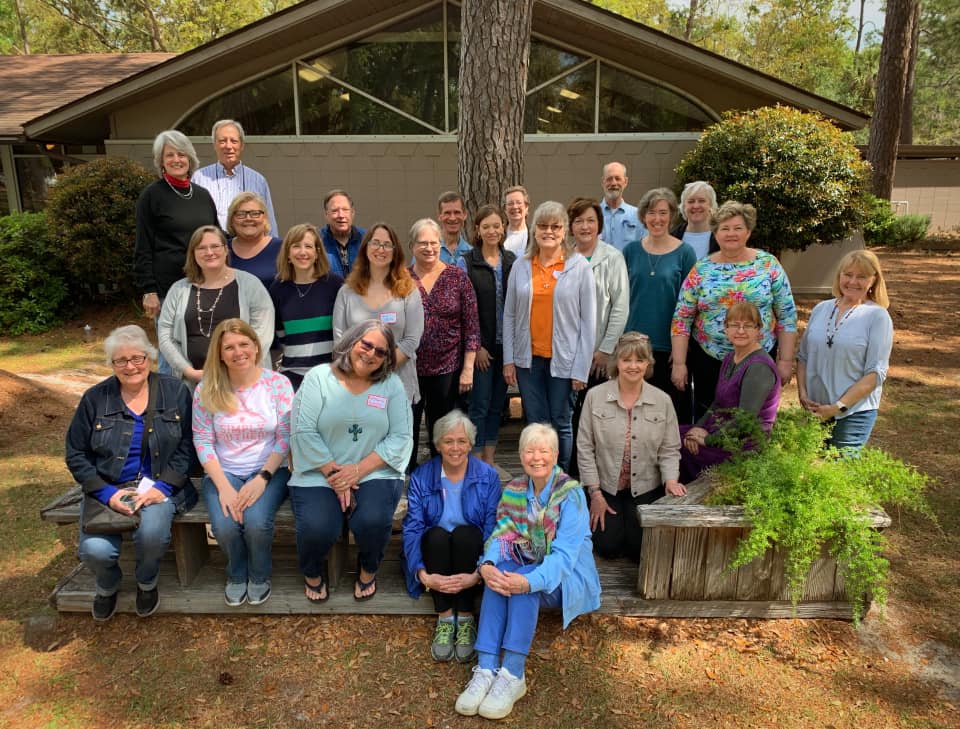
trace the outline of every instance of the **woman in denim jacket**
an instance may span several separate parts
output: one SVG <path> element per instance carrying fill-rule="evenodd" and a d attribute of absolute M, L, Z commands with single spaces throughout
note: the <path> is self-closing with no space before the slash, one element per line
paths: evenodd
<path fill-rule="evenodd" d="M 113 330 L 104 343 L 107 362 L 113 367 L 114 375 L 89 389 L 82 397 L 66 435 L 66 464 L 82 490 L 120 513 L 140 512 L 140 526 L 130 534 L 136 551 L 137 614 L 143 618 L 155 612 L 160 602 L 157 587 L 160 560 L 169 545 L 175 506 L 171 500 L 184 486 L 193 457 L 190 393 L 184 384 L 172 376 L 151 374 L 151 366 L 158 353 L 140 326 L 130 325 Z M 117 563 L 122 539 L 121 534 L 87 534 L 80 528 L 79 558 L 96 577 L 96 591 L 92 612 L 95 620 L 106 621 L 116 612 L 121 570 Z M 152 429 L 146 438 L 149 452 L 141 453 L 145 415 L 151 408 L 154 412 Z M 155 401 L 151 401 L 151 384 L 155 381 Z M 135 492 L 122 488 L 128 482 Z"/>

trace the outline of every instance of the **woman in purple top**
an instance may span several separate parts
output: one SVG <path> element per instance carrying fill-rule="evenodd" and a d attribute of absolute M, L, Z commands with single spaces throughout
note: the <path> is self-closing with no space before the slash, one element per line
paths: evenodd
<path fill-rule="evenodd" d="M 253 192 L 240 192 L 230 203 L 227 216 L 227 232 L 231 237 L 229 245 L 233 267 L 253 274 L 268 290 L 276 277 L 278 255 L 282 246 L 282 239 L 271 235 L 271 229 L 267 212 L 268 206 L 261 196 Z"/>
<path fill-rule="evenodd" d="M 475 292 L 466 273 L 455 266 L 447 265 L 440 260 L 441 235 L 439 225 L 431 219 L 420 219 L 412 225 L 410 243 L 414 261 L 410 271 L 422 299 L 424 314 L 424 329 L 417 352 L 417 372 L 421 401 L 414 406 L 414 443 L 411 465 L 416 463 L 421 417 L 425 411 L 428 433 L 432 433 L 436 421 L 454 408 L 460 395 L 472 390 L 475 359 L 480 345 L 479 322 Z M 431 457 L 437 454 L 434 445 L 430 443 Z"/>
<path fill-rule="evenodd" d="M 682 442 L 680 472 L 681 482 L 688 483 L 695 479 L 705 468 L 726 461 L 732 454 L 716 445 L 714 436 L 730 419 L 729 410 L 736 409 L 756 417 L 762 430 L 769 434 L 775 420 L 781 393 L 781 378 L 776 363 L 761 346 L 762 320 L 758 307 L 749 302 L 738 302 L 726 309 L 725 332 L 734 349 L 722 360 L 714 402 L 694 426 L 680 426 Z"/>

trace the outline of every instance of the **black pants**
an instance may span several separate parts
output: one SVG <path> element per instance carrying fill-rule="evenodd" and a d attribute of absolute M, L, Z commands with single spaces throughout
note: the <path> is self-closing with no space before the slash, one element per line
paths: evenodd
<path fill-rule="evenodd" d="M 426 414 L 426 427 L 429 450 L 432 457 L 437 455 L 437 451 L 433 443 L 433 427 L 438 420 L 456 407 L 459 399 L 459 370 L 450 373 L 433 376 L 422 376 L 418 377 L 421 401 L 413 405 L 413 448 L 410 465 L 410 470 L 416 467 L 419 444 L 419 435 L 422 416 Z"/>
<path fill-rule="evenodd" d="M 669 360 L 672 352 L 660 350 L 653 350 L 654 360 L 653 373 L 648 381 L 656 387 L 662 390 L 670 396 L 676 412 L 679 425 L 692 424 L 693 402 L 692 390 L 689 386 L 681 393 L 673 384 L 671 378 L 671 364 Z"/>
<path fill-rule="evenodd" d="M 422 537 L 421 548 L 424 565 L 427 572 L 433 574 L 449 575 L 475 572 L 483 547 L 482 532 L 476 527 L 469 525 L 462 525 L 449 532 L 438 526 L 431 527 Z M 478 585 L 456 594 L 451 594 L 431 591 L 435 609 L 439 613 L 452 609 L 461 615 L 472 614 L 482 585 Z"/>
<path fill-rule="evenodd" d="M 617 514 L 605 514 L 604 530 L 600 530 L 599 523 L 593 533 L 593 542 L 596 553 L 605 558 L 627 557 L 639 563 L 642 543 L 642 530 L 640 526 L 636 506 L 652 503 L 665 495 L 665 488 L 662 486 L 634 497 L 629 488 L 621 490 L 615 495 L 602 492 L 608 504 Z"/>
<path fill-rule="evenodd" d="M 713 402 L 722 362 L 714 358 L 704 351 L 695 340 L 691 337 L 689 341 L 687 361 L 689 380 L 687 387 L 694 387 L 694 405 L 693 422 L 701 418 Z"/>

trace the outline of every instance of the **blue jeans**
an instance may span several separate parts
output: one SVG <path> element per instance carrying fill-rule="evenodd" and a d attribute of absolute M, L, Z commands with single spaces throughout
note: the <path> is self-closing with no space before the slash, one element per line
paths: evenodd
<path fill-rule="evenodd" d="M 493 446 L 497 444 L 502 411 L 507 388 L 503 375 L 502 349 L 497 346 L 497 351 L 491 354 L 490 366 L 484 372 L 475 367 L 472 392 L 470 397 L 469 418 L 478 431 L 475 442 L 476 447 Z"/>
<path fill-rule="evenodd" d="M 262 495 L 243 512 L 243 524 L 239 523 L 232 518 L 224 515 L 220 502 L 217 489 L 210 477 L 205 475 L 202 480 L 202 489 L 214 535 L 227 560 L 226 574 L 228 583 L 252 583 L 261 585 L 269 581 L 272 573 L 272 548 L 275 513 L 287 495 L 287 482 L 291 474 L 286 467 L 280 467 L 267 485 Z M 224 472 L 231 486 L 238 491 L 255 473 L 242 476 Z"/>
<path fill-rule="evenodd" d="M 152 590 L 157 584 L 160 561 L 169 546 L 171 538 L 171 523 L 175 513 L 174 504 L 169 500 L 142 507 L 140 527 L 129 534 L 134 544 L 136 560 L 135 574 L 139 588 L 146 590 Z M 123 534 L 86 534 L 82 527 L 83 519 L 81 506 L 81 522 L 78 552 L 79 559 L 95 576 L 96 594 L 106 596 L 117 593 L 123 573 L 117 563 L 123 538 Z"/>
<path fill-rule="evenodd" d="M 832 433 L 827 443 L 838 449 L 850 449 L 858 451 L 864 447 L 872 432 L 878 413 L 876 409 L 858 412 L 835 421 Z"/>
<path fill-rule="evenodd" d="M 297 549 L 301 572 L 307 577 L 314 578 L 324 574 L 323 567 L 329 550 L 343 532 L 344 516 L 336 493 L 329 487 L 295 487 L 290 487 L 291 504 L 295 518 Z M 401 493 L 403 483 L 402 479 L 373 479 L 362 482 L 356 492 L 357 507 L 347 521 L 347 525 L 355 538 L 360 566 L 368 573 L 375 574 L 378 570 L 391 535 L 393 518 Z"/>
<path fill-rule="evenodd" d="M 533 356 L 530 368 L 516 367 L 517 380 L 527 421 L 531 423 L 548 423 L 557 431 L 559 442 L 559 454 L 558 463 L 565 472 L 568 467 L 573 443 L 572 420 L 572 387 L 570 379 L 553 377 L 550 373 L 550 359 L 542 357 Z"/>
<path fill-rule="evenodd" d="M 561 587 L 550 593 L 537 592 L 511 595 L 506 597 L 485 586 L 483 594 L 476 645 L 476 651 L 500 657 L 501 650 L 528 655 L 537 624 L 540 607 L 561 607 Z M 496 566 L 500 570 L 524 574 L 536 569 L 536 564 L 521 565 L 511 560 L 498 562 Z"/>

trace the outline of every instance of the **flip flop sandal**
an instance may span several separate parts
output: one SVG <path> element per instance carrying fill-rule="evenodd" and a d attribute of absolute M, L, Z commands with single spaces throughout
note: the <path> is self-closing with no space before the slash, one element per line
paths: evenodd
<path fill-rule="evenodd" d="M 317 604 L 325 602 L 328 600 L 330 591 L 325 579 L 321 576 L 321 581 L 316 585 L 312 585 L 308 582 L 306 577 L 304 577 L 304 583 L 305 589 L 318 593 L 322 592 L 326 593 L 322 598 L 312 598 L 305 594 L 306 599 L 313 604 Z"/>

